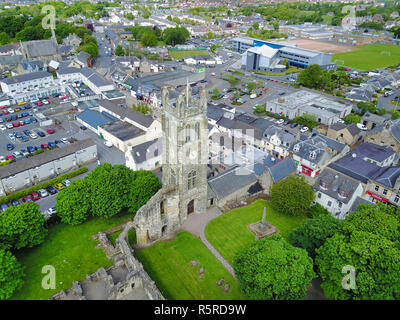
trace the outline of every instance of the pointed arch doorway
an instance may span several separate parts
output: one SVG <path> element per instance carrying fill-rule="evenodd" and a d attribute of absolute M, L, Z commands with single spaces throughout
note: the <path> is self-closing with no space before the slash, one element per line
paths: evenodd
<path fill-rule="evenodd" d="M 194 212 L 194 199 L 190 201 L 187 206 L 187 214 L 190 214 Z"/>

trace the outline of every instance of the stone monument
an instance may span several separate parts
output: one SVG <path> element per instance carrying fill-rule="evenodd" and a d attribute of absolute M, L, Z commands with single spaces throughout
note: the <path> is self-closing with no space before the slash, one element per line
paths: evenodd
<path fill-rule="evenodd" d="M 278 233 L 278 231 L 275 226 L 270 223 L 270 222 L 266 221 L 266 207 L 264 207 L 263 216 L 262 215 L 262 220 L 254 223 L 250 225 L 249 226 L 250 231 L 254 233 L 255 235 L 255 240 L 261 239 L 267 236 L 274 235 L 272 234 Z"/>

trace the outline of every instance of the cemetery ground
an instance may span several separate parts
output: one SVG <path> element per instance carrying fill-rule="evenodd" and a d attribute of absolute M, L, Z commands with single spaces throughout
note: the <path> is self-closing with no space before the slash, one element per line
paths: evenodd
<path fill-rule="evenodd" d="M 16 253 L 16 257 L 24 268 L 25 275 L 23 287 L 13 295 L 12 299 L 17 300 L 46 300 L 63 289 L 69 289 L 74 281 L 79 281 L 84 280 L 87 274 L 91 274 L 101 267 L 108 268 L 114 263 L 108 259 L 102 249 L 95 249 L 97 242 L 91 239 L 92 235 L 104 230 L 121 225 L 126 219 L 132 219 L 134 215 L 132 213 L 124 212 L 107 219 L 100 217 L 92 217 L 82 224 L 74 226 L 61 223 L 50 227 L 46 240 L 40 245 L 33 248 L 26 248 L 22 249 Z M 41 273 L 42 269 L 45 265 L 50 265 L 54 266 L 56 273 L 56 289 L 52 289 L 46 290 L 42 288 L 42 280 L 45 275 Z"/>
<path fill-rule="evenodd" d="M 135 255 L 143 265 L 145 270 L 154 281 L 166 299 L 192 300 L 241 300 L 246 298 L 241 292 L 239 288 L 239 284 L 199 239 L 187 232 L 179 232 L 175 240 L 169 241 L 161 241 L 147 248 L 135 252 Z M 228 293 L 224 293 L 224 285 L 217 287 L 217 282 L 224 278 L 225 284 L 229 284 L 230 288 Z M 199 265 L 193 266 L 190 262 L 197 261 Z M 201 274 L 198 273 L 203 267 L 205 272 Z"/>
<path fill-rule="evenodd" d="M 250 204 L 250 205 L 232 210 L 209 222 L 206 228 L 205 234 L 208 240 L 231 265 L 236 254 L 249 245 L 255 240 L 255 235 L 249 230 L 248 226 L 262 219 L 263 209 L 266 206 L 266 220 L 271 223 L 277 228 L 279 233 L 285 238 L 289 235 L 290 231 L 301 225 L 307 218 L 304 216 L 292 216 L 276 213 L 271 207 L 269 202 L 259 199 Z"/>

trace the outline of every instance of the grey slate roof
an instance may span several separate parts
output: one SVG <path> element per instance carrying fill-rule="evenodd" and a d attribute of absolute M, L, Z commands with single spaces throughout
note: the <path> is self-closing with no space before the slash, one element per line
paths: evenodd
<path fill-rule="evenodd" d="M 296 171 L 296 166 L 293 159 L 289 157 L 285 159 L 280 161 L 273 166 L 269 168 L 272 177 L 274 182 L 277 182 L 281 180 L 290 174 Z"/>
<path fill-rule="evenodd" d="M 64 147 L 46 151 L 33 157 L 20 160 L 12 163 L 6 166 L 0 167 L 0 179 L 6 178 L 25 171 L 42 165 L 55 160 L 75 153 L 76 151 L 81 150 L 97 144 L 91 139 L 89 138 L 87 139 L 78 141 Z"/>
<path fill-rule="evenodd" d="M 262 118 L 257 118 L 256 120 L 251 123 L 251 125 L 260 129 L 264 131 L 271 126 L 275 124 L 274 123 L 266 119 Z"/>
<path fill-rule="evenodd" d="M 109 122 L 100 126 L 100 127 L 113 135 L 122 141 L 126 141 L 145 134 L 146 133 L 142 130 L 126 122 L 118 120 L 119 121 Z"/>
<path fill-rule="evenodd" d="M 361 144 L 356 148 L 352 150 L 352 153 L 357 155 L 361 155 L 379 162 L 383 161 L 393 155 L 396 152 L 389 146 L 381 146 L 370 142 L 366 142 Z"/>
<path fill-rule="evenodd" d="M 4 65 L 9 66 L 17 65 L 23 60 L 23 56 L 21 55 L 0 55 L 0 65 Z"/>
<path fill-rule="evenodd" d="M 44 71 L 39 71 L 41 72 L 35 72 L 19 75 L 13 77 L 7 78 L 0 80 L 0 82 L 3 82 L 7 84 L 14 84 L 32 80 L 44 78 L 51 76 L 50 77 L 53 75 L 48 72 Z"/>
<path fill-rule="evenodd" d="M 223 116 L 226 111 L 220 108 L 216 107 L 212 105 L 208 105 L 207 112 L 207 114 L 208 118 L 212 119 L 216 121 L 217 121 Z"/>
<path fill-rule="evenodd" d="M 105 100 L 101 100 L 99 103 L 101 106 L 116 114 L 123 120 L 125 117 L 134 121 L 147 128 L 150 127 L 154 120 L 151 116 L 145 115 L 132 109 L 132 108 L 120 106 L 113 102 L 114 101 Z"/>
<path fill-rule="evenodd" d="M 396 181 L 400 175 L 400 167 L 398 166 L 389 166 L 391 167 L 386 167 L 386 170 L 381 174 L 379 176 L 375 178 L 375 181 L 389 188 L 394 188 L 396 183 Z"/>
<path fill-rule="evenodd" d="M 359 184 L 357 180 L 329 168 L 325 168 L 321 173 L 318 178 L 314 187 L 316 190 L 329 196 L 337 200 L 347 204 L 352 197 Z"/>
<path fill-rule="evenodd" d="M 138 164 L 142 163 L 151 158 L 159 156 L 162 152 L 163 147 L 162 146 L 162 139 L 154 139 L 156 140 L 149 141 L 139 145 L 132 147 L 131 153 L 134 159 L 136 164 Z"/>
<path fill-rule="evenodd" d="M 333 124 L 328 128 L 335 131 L 341 131 L 339 130 L 347 129 L 349 133 L 353 136 L 354 136 L 360 133 L 361 131 L 354 123 L 352 124 L 341 123 L 337 122 L 338 123 Z"/>
<path fill-rule="evenodd" d="M 52 40 L 34 40 L 32 41 L 22 42 L 22 45 L 28 53 L 29 57 L 33 58 L 43 56 L 49 56 L 57 54 L 57 44 Z"/>
<path fill-rule="evenodd" d="M 256 175 L 248 169 L 243 167 L 233 167 L 217 176 L 209 179 L 208 183 L 219 199 L 222 199 L 231 194 L 245 187 L 255 183 L 259 180 Z"/>
<path fill-rule="evenodd" d="M 375 205 L 375 204 L 369 201 L 358 196 L 354 201 L 350 209 L 349 208 L 349 212 L 353 212 L 357 211 L 358 207 L 360 204 Z"/>

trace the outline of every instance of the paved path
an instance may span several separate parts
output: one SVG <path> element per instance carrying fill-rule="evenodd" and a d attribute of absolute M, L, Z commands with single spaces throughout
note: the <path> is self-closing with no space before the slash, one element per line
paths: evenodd
<path fill-rule="evenodd" d="M 182 227 L 186 231 L 187 231 L 200 238 L 200 239 L 204 244 L 210 251 L 222 264 L 234 278 L 236 278 L 233 267 L 229 263 L 211 244 L 207 239 L 205 235 L 205 229 L 208 223 L 222 214 L 222 213 L 219 209 L 215 207 L 207 208 L 207 212 L 203 214 L 193 215 L 189 216 L 185 222 Z"/>

